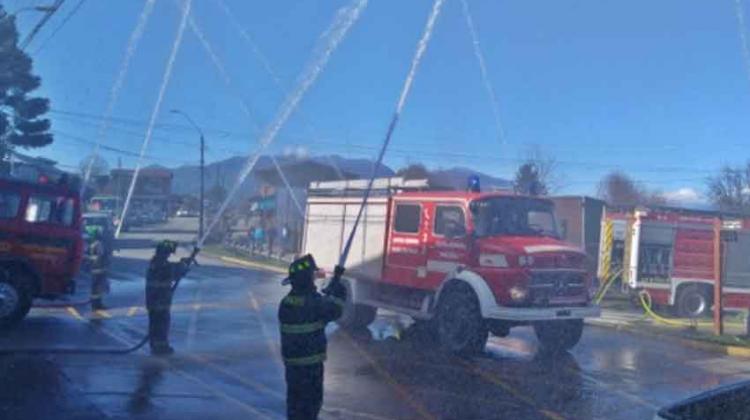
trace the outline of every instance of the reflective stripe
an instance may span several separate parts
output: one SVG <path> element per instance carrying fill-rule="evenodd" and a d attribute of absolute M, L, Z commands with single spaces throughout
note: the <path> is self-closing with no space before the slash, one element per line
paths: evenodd
<path fill-rule="evenodd" d="M 282 301 L 283 304 L 286 304 L 292 306 L 303 306 L 305 302 L 305 298 L 301 296 L 293 296 L 289 295 L 291 296 L 286 296 Z"/>
<path fill-rule="evenodd" d="M 282 333 L 291 334 L 302 334 L 309 333 L 321 330 L 325 327 L 325 323 L 321 322 L 313 322 L 315 323 L 295 324 L 281 324 L 280 328 Z"/>
<path fill-rule="evenodd" d="M 346 306 L 345 305 L 345 300 L 333 296 L 329 296 L 333 302 L 342 307 Z"/>
<path fill-rule="evenodd" d="M 285 358 L 284 361 L 287 365 L 299 366 L 316 364 L 324 362 L 326 359 L 326 353 L 321 353 L 310 356 L 295 358 Z"/>

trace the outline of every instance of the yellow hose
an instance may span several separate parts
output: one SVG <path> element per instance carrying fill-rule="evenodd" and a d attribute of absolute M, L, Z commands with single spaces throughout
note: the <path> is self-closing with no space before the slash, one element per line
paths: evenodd
<path fill-rule="evenodd" d="M 606 294 L 609 288 L 614 281 L 624 270 L 620 269 L 609 275 L 601 285 L 599 290 L 595 296 L 594 301 L 598 305 Z"/>
<path fill-rule="evenodd" d="M 647 314 L 656 321 L 669 325 L 691 327 L 695 327 L 699 325 L 711 325 L 710 322 L 693 320 L 671 319 L 660 316 L 653 311 L 651 307 L 651 299 L 647 292 L 641 290 L 638 295 L 639 299 L 646 314 Z"/>

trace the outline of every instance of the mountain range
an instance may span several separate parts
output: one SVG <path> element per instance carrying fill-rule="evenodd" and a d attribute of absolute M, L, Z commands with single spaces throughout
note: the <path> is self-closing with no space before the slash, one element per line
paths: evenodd
<path fill-rule="evenodd" d="M 434 183 L 456 189 L 465 189 L 469 175 L 478 175 L 484 189 L 507 189 L 511 187 L 511 181 L 461 167 L 431 170 L 431 177 Z M 308 160 L 330 167 L 336 167 L 348 178 L 370 178 L 374 161 L 367 159 L 353 159 L 335 155 L 325 155 L 301 159 L 279 155 L 275 157 L 281 167 L 302 160 Z M 246 162 L 248 157 L 235 156 L 227 159 L 207 164 L 205 168 L 205 186 L 207 190 L 218 184 L 228 189 L 233 185 Z M 171 169 L 174 175 L 172 186 L 173 193 L 196 195 L 199 191 L 200 169 L 198 165 L 185 165 Z M 257 173 L 274 169 L 273 160 L 267 155 L 262 155 L 240 190 L 238 198 L 246 198 L 256 193 L 261 183 Z M 394 176 L 396 171 L 386 165 L 381 165 L 377 173 L 378 177 Z"/>

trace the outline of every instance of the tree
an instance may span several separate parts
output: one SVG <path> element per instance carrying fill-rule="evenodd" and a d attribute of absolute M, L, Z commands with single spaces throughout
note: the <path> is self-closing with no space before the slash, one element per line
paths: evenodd
<path fill-rule="evenodd" d="M 424 165 L 420 164 L 411 164 L 406 167 L 399 169 L 396 173 L 396 175 L 402 177 L 407 180 L 420 179 L 430 179 L 430 174 Z"/>
<path fill-rule="evenodd" d="M 517 169 L 513 185 L 514 191 L 518 193 L 535 196 L 542 195 L 546 195 L 553 192 L 560 187 L 559 176 L 557 169 L 557 163 L 555 159 L 546 155 L 537 144 L 529 148 L 526 153 L 521 164 Z"/>
<path fill-rule="evenodd" d="M 743 167 L 733 168 L 725 165 L 716 176 L 710 177 L 707 181 L 707 191 L 709 199 L 719 210 L 744 213 L 750 213 L 750 161 Z"/>
<path fill-rule="evenodd" d="M 40 78 L 32 74 L 32 60 L 28 55 L 18 48 L 18 34 L 15 23 L 15 17 L 7 14 L 0 5 L 0 174 L 7 174 L 9 170 L 8 162 L 14 147 L 33 148 L 46 146 L 54 140 L 49 132 L 50 120 L 41 117 L 49 110 L 49 100 L 45 98 L 28 96 L 42 84 Z"/>
<path fill-rule="evenodd" d="M 649 191 L 645 188 L 637 184 L 632 178 L 620 171 L 613 171 L 604 177 L 600 182 L 598 188 L 598 196 L 610 205 L 615 206 L 657 205 L 663 205 L 667 203 L 664 197 L 657 191 Z"/>
<path fill-rule="evenodd" d="M 546 186 L 541 178 L 539 168 L 533 163 L 528 162 L 521 165 L 518 169 L 516 173 L 513 185 L 514 190 L 516 193 L 534 196 L 547 195 L 548 191 Z"/>

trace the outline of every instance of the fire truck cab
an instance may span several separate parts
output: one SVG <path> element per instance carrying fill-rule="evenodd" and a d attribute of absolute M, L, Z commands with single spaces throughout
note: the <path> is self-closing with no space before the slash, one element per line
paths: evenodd
<path fill-rule="evenodd" d="M 579 341 L 583 327 L 583 317 L 599 316 L 599 308 L 591 303 L 591 276 L 586 269 L 585 253 L 579 248 L 559 240 L 552 201 L 500 192 L 487 193 L 429 190 L 426 181 L 406 181 L 400 178 L 376 179 L 375 189 L 366 207 L 351 249 L 345 279 L 350 292 L 340 324 L 350 327 L 363 327 L 372 322 L 378 308 L 395 311 L 425 322 L 436 334 L 442 347 L 454 353 L 471 353 L 483 350 L 489 332 L 504 337 L 513 326 L 533 325 L 542 346 L 552 349 L 569 349 Z M 315 182 L 309 189 L 303 248 L 314 255 L 320 266 L 329 271 L 334 267 L 359 210 L 366 181 Z"/>
<path fill-rule="evenodd" d="M 51 298 L 74 292 L 75 287 L 74 278 L 78 272 L 82 256 L 81 213 L 78 191 L 67 186 L 47 182 L 37 183 L 16 180 L 0 179 L 0 326 L 9 326 L 22 320 L 30 310 L 34 297 Z"/>

